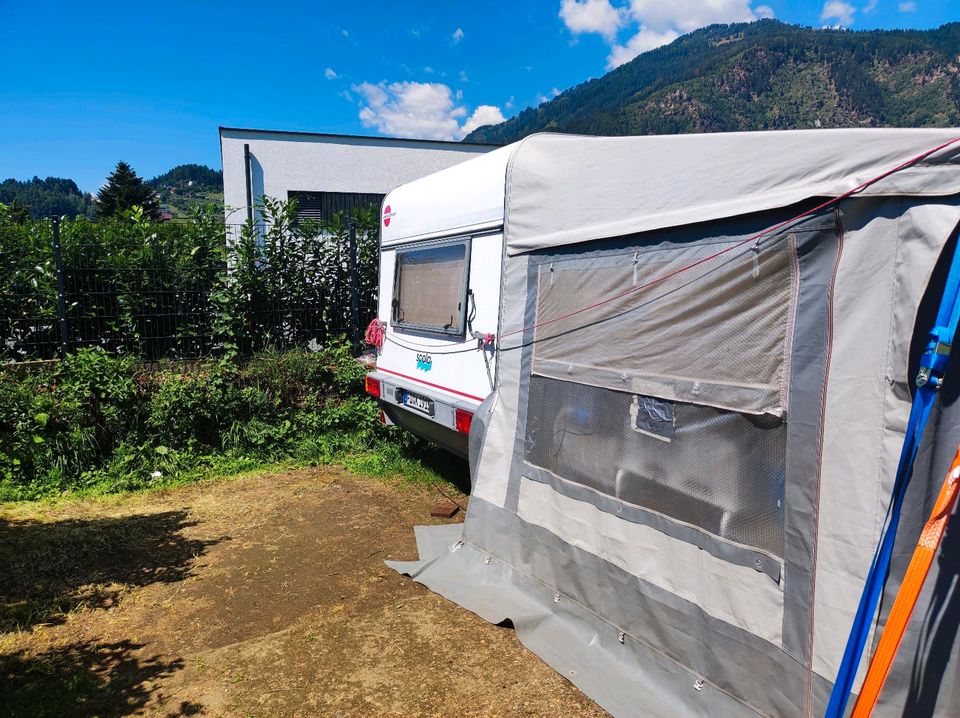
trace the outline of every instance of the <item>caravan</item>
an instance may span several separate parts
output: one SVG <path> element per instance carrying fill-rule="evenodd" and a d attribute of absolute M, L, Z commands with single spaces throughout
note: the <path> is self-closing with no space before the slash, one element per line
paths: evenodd
<path fill-rule="evenodd" d="M 378 320 L 384 328 L 375 370 L 367 376 L 366 390 L 380 400 L 385 422 L 394 423 L 465 458 L 473 414 L 493 388 L 496 362 L 490 337 L 496 334 L 499 319 L 500 285 L 503 248 L 504 171 L 512 148 L 506 147 L 404 185 L 386 195 L 382 209 L 379 303 Z"/>
<path fill-rule="evenodd" d="M 385 201 L 380 319 L 387 329 L 374 380 L 387 416 L 426 436 L 462 435 L 454 449 L 470 454 L 472 491 L 465 524 L 417 528 L 420 560 L 389 565 L 492 622 L 510 621 L 526 645 L 616 716 L 843 716 L 849 698 L 858 715 L 892 715 L 960 715 L 960 694 L 950 682 L 960 664 L 957 517 L 908 622 L 891 617 L 891 604 L 919 584 L 902 580 L 924 521 L 931 512 L 960 441 L 960 405 L 955 370 L 939 390 L 960 312 L 960 131 L 856 129 L 612 138 L 541 134 L 397 189 Z M 882 661 L 891 623 L 906 628 L 889 676 L 871 678 Z"/>

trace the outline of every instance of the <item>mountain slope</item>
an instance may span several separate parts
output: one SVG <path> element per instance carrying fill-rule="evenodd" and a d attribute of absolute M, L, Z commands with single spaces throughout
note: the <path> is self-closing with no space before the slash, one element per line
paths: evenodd
<path fill-rule="evenodd" d="M 65 215 L 70 217 L 79 216 L 96 217 L 96 205 L 92 195 L 81 191 L 73 180 L 50 177 L 43 179 L 35 177 L 30 180 L 7 179 L 0 182 L 0 203 L 9 204 L 15 201 L 35 218 Z M 210 203 L 222 207 L 223 188 L 221 171 L 197 164 L 187 164 L 177 166 L 147 182 L 157 193 L 164 204 L 174 216 L 188 214 L 191 205 Z"/>
<path fill-rule="evenodd" d="M 0 202 L 8 205 L 15 202 L 26 209 L 33 218 L 67 215 L 71 217 L 78 216 L 94 217 L 95 213 L 93 198 L 89 193 L 83 193 L 73 180 L 53 177 L 42 179 L 35 177 L 30 180 L 7 179 L 0 182 Z"/>
<path fill-rule="evenodd" d="M 508 143 L 540 130 L 590 134 L 621 135 L 824 127 L 960 125 L 960 22 L 925 31 L 852 31 L 813 29 L 788 25 L 771 19 L 748 24 L 715 25 L 685 35 L 668 45 L 646 53 L 600 78 L 587 81 L 534 108 L 527 109 L 502 124 L 477 128 L 464 141 Z"/>
<path fill-rule="evenodd" d="M 158 194 L 161 201 L 174 216 L 188 214 L 190 205 L 212 203 L 222 208 L 223 194 L 223 182 L 222 171 L 212 169 L 204 165 L 194 164 L 184 164 L 175 167 L 147 182 Z"/>

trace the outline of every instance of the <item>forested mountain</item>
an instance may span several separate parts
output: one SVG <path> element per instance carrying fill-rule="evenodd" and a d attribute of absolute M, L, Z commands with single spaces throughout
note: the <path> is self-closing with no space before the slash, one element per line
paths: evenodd
<path fill-rule="evenodd" d="M 212 203 L 222 205 L 223 182 L 222 171 L 212 169 L 204 165 L 194 164 L 184 164 L 176 167 L 148 181 L 149 185 L 157 192 L 162 203 L 174 214 L 185 214 L 192 204 Z"/>
<path fill-rule="evenodd" d="M 35 178 L 23 181 L 12 179 L 0 181 L 0 203 L 9 205 L 14 203 L 26 209 L 33 218 L 55 216 L 85 216 L 92 217 L 96 214 L 92 196 L 88 193 L 83 193 L 73 180 L 51 177 L 45 179 Z"/>
<path fill-rule="evenodd" d="M 97 215 L 95 198 L 89 193 L 83 193 L 73 180 L 51 177 L 44 179 L 36 177 L 30 180 L 7 179 L 0 182 L 0 203 L 8 205 L 14 203 L 26 209 L 33 218 L 55 216 L 85 216 L 93 218 Z M 160 201 L 175 215 L 187 213 L 190 205 L 207 203 L 222 204 L 222 172 L 199 164 L 185 164 L 176 167 L 148 181 L 148 185 L 157 193 Z"/>
<path fill-rule="evenodd" d="M 179 187 L 200 186 L 211 189 L 222 189 L 222 171 L 212 169 L 204 165 L 196 164 L 182 164 L 148 181 L 150 185 L 156 188 L 161 188 L 165 186 Z"/>
<path fill-rule="evenodd" d="M 925 31 L 853 31 L 803 28 L 768 19 L 748 24 L 714 25 L 683 36 L 668 45 L 646 53 L 600 78 L 589 80 L 534 108 L 529 108 L 502 124 L 477 128 L 464 141 L 507 143 L 541 130 L 588 134 L 621 135 L 826 127 L 925 126 L 960 125 L 960 22 Z"/>

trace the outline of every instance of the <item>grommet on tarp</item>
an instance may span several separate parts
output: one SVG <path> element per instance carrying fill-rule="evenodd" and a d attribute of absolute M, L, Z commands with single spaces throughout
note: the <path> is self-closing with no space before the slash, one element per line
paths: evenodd
<path fill-rule="evenodd" d="M 639 252 L 635 252 L 633 258 L 633 285 L 636 286 L 638 279 L 638 266 Z"/>
<path fill-rule="evenodd" d="M 752 276 L 755 280 L 759 278 L 760 270 L 759 264 L 760 248 L 759 238 L 752 248 L 753 255 L 752 258 Z"/>
<path fill-rule="evenodd" d="M 554 263 L 551 263 L 549 268 L 550 276 L 550 284 L 551 288 L 554 284 L 554 282 L 555 272 Z"/>
<path fill-rule="evenodd" d="M 699 692 L 702 691 L 704 684 L 703 678 L 697 678 L 693 685 L 694 689 Z"/>
<path fill-rule="evenodd" d="M 560 595 L 559 593 L 555 593 L 554 596 L 554 601 L 555 603 L 559 603 L 560 601 Z"/>
<path fill-rule="evenodd" d="M 462 539 L 452 545 L 450 551 L 452 552 L 460 550 L 463 546 L 464 545 L 464 541 Z"/>
<path fill-rule="evenodd" d="M 484 563 L 485 565 L 489 565 L 491 562 L 492 558 L 491 556 L 487 556 L 486 558 L 485 556 Z"/>
<path fill-rule="evenodd" d="M 619 631 L 618 634 L 618 640 L 620 644 L 624 644 L 625 640 L 625 632 L 623 631 Z"/>

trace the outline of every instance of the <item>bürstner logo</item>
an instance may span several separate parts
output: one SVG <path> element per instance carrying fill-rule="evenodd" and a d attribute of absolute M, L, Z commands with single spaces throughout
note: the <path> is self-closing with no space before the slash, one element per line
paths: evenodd
<path fill-rule="evenodd" d="M 385 227 L 389 227 L 392 218 L 396 213 L 392 210 L 390 205 L 387 205 L 383 211 L 383 222 Z"/>

